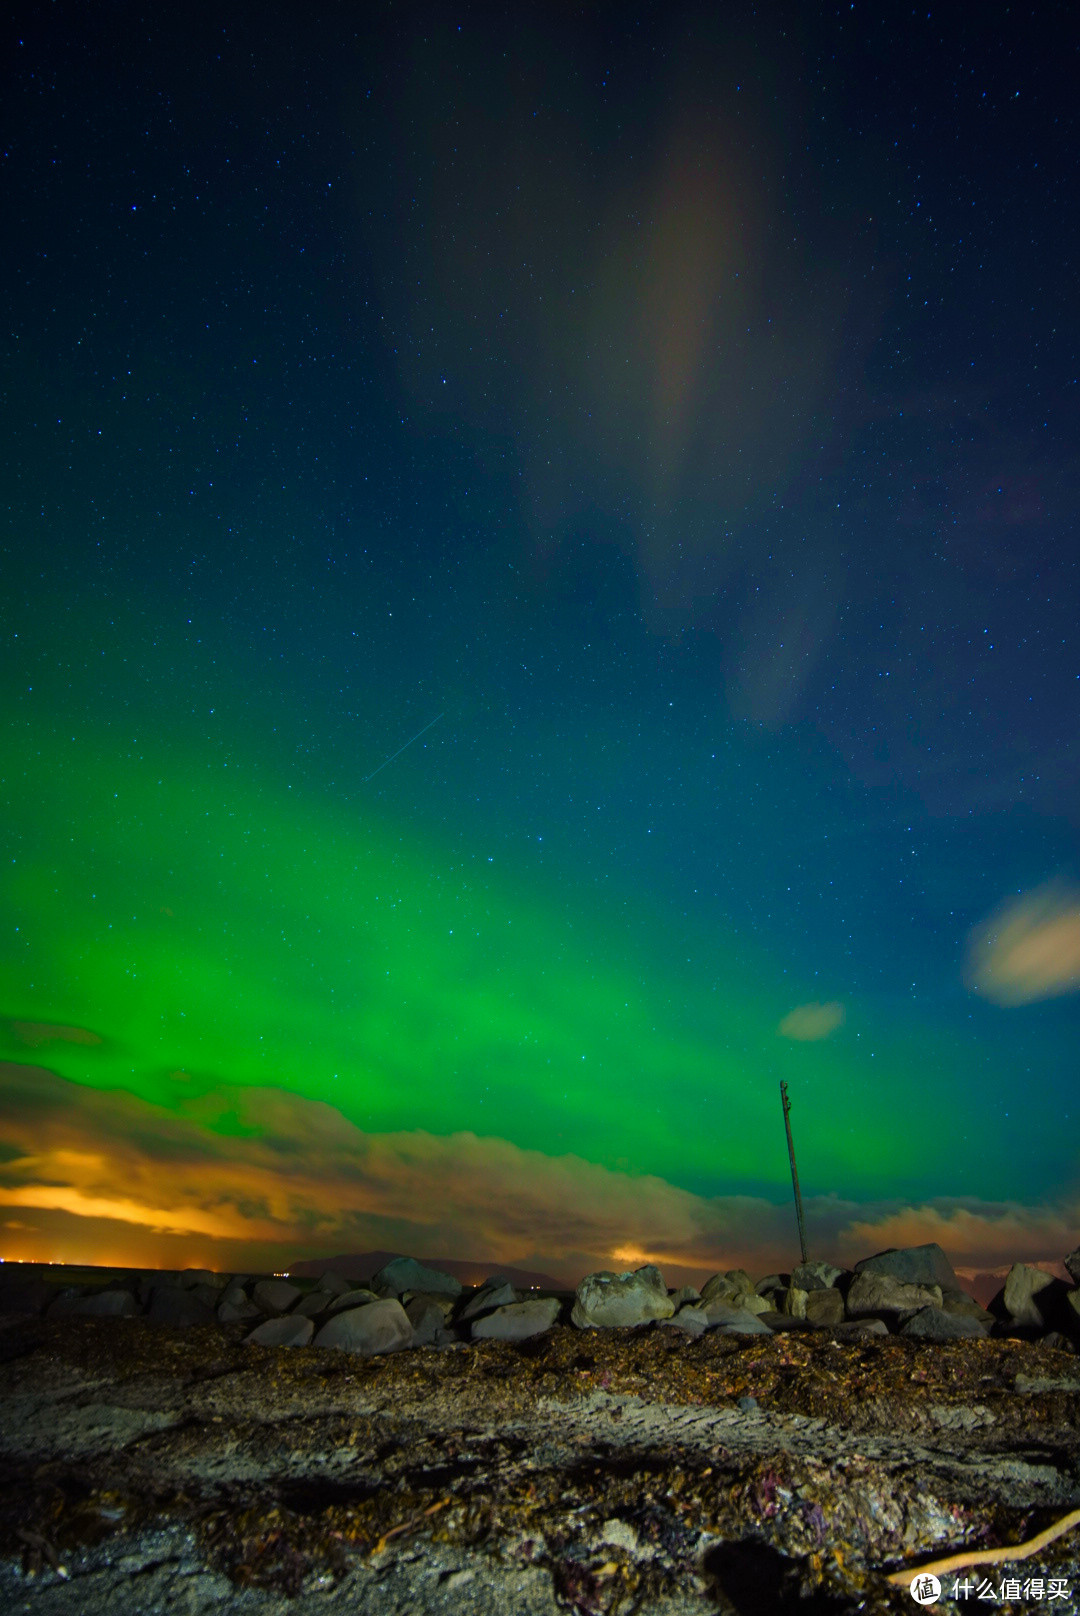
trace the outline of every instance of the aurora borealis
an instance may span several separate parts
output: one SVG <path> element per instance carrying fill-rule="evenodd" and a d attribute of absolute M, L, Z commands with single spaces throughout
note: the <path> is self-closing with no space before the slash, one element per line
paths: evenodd
<path fill-rule="evenodd" d="M 672 1273 L 789 1266 L 798 1249 L 777 1083 L 788 1081 L 812 1254 L 847 1260 L 888 1245 L 938 1239 L 958 1266 L 1056 1258 L 1076 1245 L 1080 1202 L 1075 1090 L 1080 975 L 1078 622 L 1075 133 L 1062 12 L 1047 11 L 1035 38 L 1016 20 L 733 8 L 450 11 L 445 8 L 92 10 L 24 7 L 3 102 L 3 159 L 15 240 L 4 261 L 0 1027 L 0 1256 L 244 1269 L 369 1247 L 517 1264 L 567 1276 L 654 1259 Z"/>

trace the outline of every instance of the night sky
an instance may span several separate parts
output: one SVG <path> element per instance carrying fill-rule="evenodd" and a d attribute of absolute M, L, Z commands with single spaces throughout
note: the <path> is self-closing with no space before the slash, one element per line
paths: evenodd
<path fill-rule="evenodd" d="M 1080 1236 L 1080 750 L 1078 37 L 1070 7 L 746 6 L 98 5 L 22 4 L 4 36 L 0 616 L 0 1255 L 11 1258 L 248 1268 L 371 1248 L 523 1264 L 565 1277 L 653 1259 L 667 1272 L 790 1267 L 799 1255 L 778 1082 L 787 1080 L 811 1254 L 846 1262 L 887 1246 L 938 1239 L 959 1267 L 1061 1257 Z"/>

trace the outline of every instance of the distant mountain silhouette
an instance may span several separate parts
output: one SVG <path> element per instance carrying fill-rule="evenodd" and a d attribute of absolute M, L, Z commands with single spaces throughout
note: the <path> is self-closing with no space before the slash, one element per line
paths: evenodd
<path fill-rule="evenodd" d="M 985 1308 L 989 1302 L 1002 1288 L 1010 1270 L 1011 1264 L 1004 1264 L 989 1270 L 980 1270 L 970 1267 L 962 1267 L 954 1269 L 964 1289 Z M 1030 1264 L 1052 1274 L 1057 1278 L 1068 1279 L 1067 1273 L 1062 1263 L 1051 1260 L 1040 1260 Z"/>
<path fill-rule="evenodd" d="M 476 1261 L 436 1258 L 416 1258 L 424 1265 L 451 1275 L 467 1286 L 476 1286 L 492 1275 L 504 1277 L 518 1288 L 566 1291 L 574 1290 L 575 1286 L 564 1279 L 512 1266 Z M 348 1279 L 367 1280 L 393 1259 L 406 1254 L 382 1250 L 302 1260 L 289 1266 L 288 1273 L 292 1276 L 317 1278 L 330 1269 Z"/>

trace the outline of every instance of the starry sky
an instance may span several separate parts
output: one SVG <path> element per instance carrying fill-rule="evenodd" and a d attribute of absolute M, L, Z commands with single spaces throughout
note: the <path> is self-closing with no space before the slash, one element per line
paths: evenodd
<path fill-rule="evenodd" d="M 16 5 L 4 46 L 0 613 L 0 1256 L 237 1269 L 375 1248 L 521 1264 L 566 1277 L 657 1260 L 672 1280 L 742 1263 L 761 1274 L 799 1259 L 779 1083 L 788 1083 L 810 1254 L 848 1262 L 886 1246 L 938 1239 L 959 1267 L 1060 1258 L 1080 1237 L 1076 1051 L 1080 981 L 1080 599 L 1076 35 L 1067 7 L 709 6 L 95 5 Z"/>

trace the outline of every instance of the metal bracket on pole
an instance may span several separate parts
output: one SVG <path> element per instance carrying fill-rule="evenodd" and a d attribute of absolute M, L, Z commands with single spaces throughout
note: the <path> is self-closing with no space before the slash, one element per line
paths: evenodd
<path fill-rule="evenodd" d="M 792 1180 L 800 1240 L 801 1256 L 804 1264 L 808 1261 L 802 1203 L 789 1117 L 790 1107 L 786 1081 L 780 1080 L 780 1086 Z"/>

